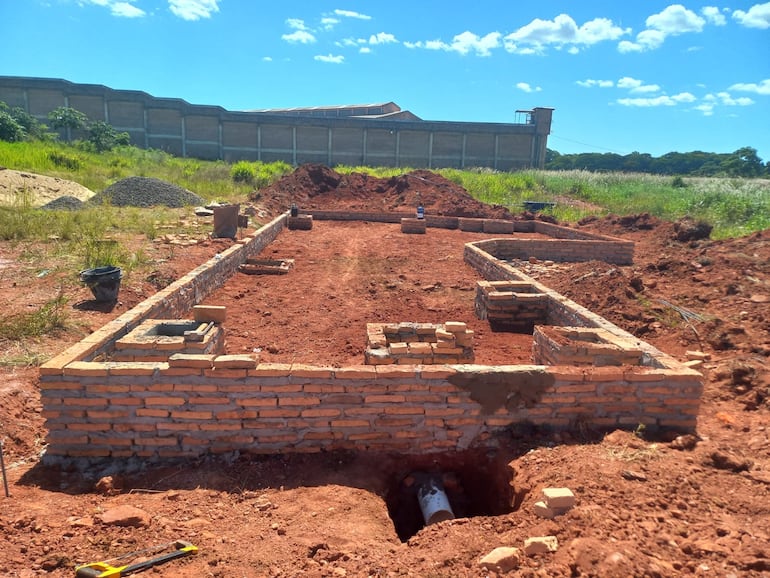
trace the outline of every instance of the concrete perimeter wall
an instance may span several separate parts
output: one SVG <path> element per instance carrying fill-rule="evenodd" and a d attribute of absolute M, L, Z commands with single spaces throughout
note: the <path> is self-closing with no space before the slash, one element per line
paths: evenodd
<path fill-rule="evenodd" d="M 163 150 L 178 156 L 214 160 L 285 161 L 295 166 L 303 163 L 430 168 L 489 167 L 504 171 L 544 166 L 552 109 L 535 108 L 527 124 L 488 123 L 296 116 L 265 112 L 232 112 L 217 106 L 192 105 L 181 99 L 157 98 L 140 91 L 115 90 L 101 85 L 79 84 L 57 79 L 0 76 L 0 100 L 12 107 L 19 107 L 46 124 L 48 112 L 60 107 L 71 107 L 84 113 L 93 121 L 105 121 L 119 131 L 128 133 L 134 146 Z M 63 132 L 62 138 L 83 138 L 83 134 Z"/>
<path fill-rule="evenodd" d="M 565 428 L 583 425 L 605 429 L 639 426 L 694 431 L 702 387 L 701 375 L 471 244 L 466 247 L 466 260 L 486 277 L 521 279 L 549 296 L 549 317 L 554 323 L 603 328 L 643 352 L 640 365 L 618 367 L 527 365 L 486 366 L 476 365 L 413 365 L 329 367 L 292 364 L 259 363 L 248 356 L 174 354 L 166 361 L 109 362 L 109 352 L 115 340 L 150 316 L 183 315 L 205 296 L 216 278 L 222 280 L 247 257 L 266 245 L 284 228 L 285 214 L 144 303 L 40 367 L 40 386 L 48 436 L 47 457 L 121 457 L 168 458 L 236 451 L 254 453 L 315 452 L 338 449 L 392 451 L 411 454 L 490 446 L 498 433 L 523 422 Z"/>

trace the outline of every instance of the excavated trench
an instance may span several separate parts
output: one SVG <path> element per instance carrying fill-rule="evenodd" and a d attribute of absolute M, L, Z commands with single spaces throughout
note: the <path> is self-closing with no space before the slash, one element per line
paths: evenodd
<path fill-rule="evenodd" d="M 385 497 L 389 515 L 401 541 L 406 542 L 431 521 L 482 516 L 498 516 L 517 510 L 526 495 L 516 491 L 508 465 L 509 461 L 488 450 L 470 450 L 465 452 L 422 455 L 401 455 L 397 469 L 389 474 L 388 487 Z M 443 507 L 436 507 L 436 502 L 427 505 L 420 488 L 426 489 L 426 484 L 434 484 L 444 491 L 451 514 L 447 514 Z M 436 514 L 430 519 L 430 513 Z"/>

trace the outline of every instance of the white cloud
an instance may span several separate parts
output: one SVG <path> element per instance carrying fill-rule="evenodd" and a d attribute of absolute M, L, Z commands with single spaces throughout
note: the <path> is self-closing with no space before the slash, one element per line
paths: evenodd
<path fill-rule="evenodd" d="M 704 100 L 717 101 L 723 105 L 728 106 L 748 106 L 754 104 L 754 101 L 748 97 L 733 98 L 728 92 L 723 91 L 716 94 L 709 94 L 704 97 Z"/>
<path fill-rule="evenodd" d="M 706 116 L 713 116 L 714 103 L 704 103 L 695 106 L 694 109 L 702 112 Z"/>
<path fill-rule="evenodd" d="M 770 2 L 762 4 L 757 4 L 751 7 L 747 12 L 740 10 L 736 10 L 732 13 L 732 17 L 742 25 L 751 28 L 765 29 L 770 28 Z"/>
<path fill-rule="evenodd" d="M 729 87 L 729 90 L 732 90 L 744 92 L 750 92 L 762 95 L 770 95 L 770 79 L 765 79 L 757 83 L 737 83 Z"/>
<path fill-rule="evenodd" d="M 130 18 L 145 17 L 147 12 L 133 5 L 136 0 L 119 1 L 113 0 L 86 0 L 82 3 L 109 8 L 112 16 Z"/>
<path fill-rule="evenodd" d="M 309 30 L 304 21 L 305 20 L 294 18 L 288 18 L 286 21 L 287 26 L 292 29 L 299 30 Z"/>
<path fill-rule="evenodd" d="M 648 98 L 626 98 L 618 99 L 617 103 L 624 106 L 635 107 L 647 107 L 670 106 L 674 106 L 681 103 L 690 103 L 696 100 L 695 96 L 688 92 L 684 92 L 672 96 L 664 95 Z"/>
<path fill-rule="evenodd" d="M 713 116 L 715 108 L 720 105 L 725 106 L 749 106 L 756 103 L 751 98 L 745 97 L 734 98 L 727 92 L 723 91 L 718 93 L 709 93 L 703 97 L 703 102 L 693 108 L 701 112 L 706 116 Z"/>
<path fill-rule="evenodd" d="M 363 44 L 366 44 L 367 40 L 363 39 L 346 38 L 335 42 L 335 45 L 341 47 L 357 47 Z"/>
<path fill-rule="evenodd" d="M 492 49 L 500 46 L 500 34 L 496 32 L 490 33 L 483 37 L 480 37 L 468 31 L 466 31 L 454 37 L 451 43 L 449 44 L 441 40 L 434 40 L 411 42 L 404 42 L 404 46 L 413 49 L 418 48 L 430 50 L 441 50 L 449 52 L 455 52 L 464 55 L 470 52 L 474 52 L 479 56 L 489 56 Z"/>
<path fill-rule="evenodd" d="M 289 34 L 285 34 L 281 36 L 282 39 L 290 43 L 310 44 L 316 41 L 315 36 L 309 32 L 305 30 L 297 30 L 294 32 Z"/>
<path fill-rule="evenodd" d="M 363 54 L 367 54 L 371 53 L 371 48 L 370 48 L 367 46 L 362 46 L 359 51 L 359 53 Z"/>
<path fill-rule="evenodd" d="M 371 16 L 370 16 L 353 11 L 337 9 L 334 10 L 334 14 L 344 17 L 365 20 L 371 20 Z"/>
<path fill-rule="evenodd" d="M 610 80 L 603 80 L 587 79 L 583 81 L 576 81 L 576 84 L 583 87 L 590 88 L 596 86 L 596 87 L 605 88 L 614 87 L 614 82 Z"/>
<path fill-rule="evenodd" d="M 344 63 L 344 56 L 340 55 L 335 55 L 330 54 L 326 55 L 318 55 L 314 56 L 314 60 L 327 63 L 340 64 Z"/>
<path fill-rule="evenodd" d="M 423 47 L 430 50 L 450 50 L 451 48 L 450 46 L 442 41 L 438 40 L 432 40 L 423 42 L 417 42 L 416 45 L 418 47 Z"/>
<path fill-rule="evenodd" d="M 718 7 L 711 6 L 707 6 L 701 9 L 701 13 L 706 19 L 710 23 L 719 26 L 724 26 L 726 23 L 726 17 L 722 13 Z"/>
<path fill-rule="evenodd" d="M 273 60 L 273 58 L 269 56 L 264 56 L 263 58 L 262 56 L 262 61 L 265 62 L 272 62 Z"/>
<path fill-rule="evenodd" d="M 371 35 L 368 42 L 372 45 L 385 44 L 392 43 L 396 43 L 397 41 L 396 37 L 392 34 L 381 32 L 375 35 Z"/>
<path fill-rule="evenodd" d="M 482 38 L 468 31 L 466 31 L 454 37 L 448 49 L 464 55 L 470 52 L 474 52 L 479 56 L 488 56 L 491 54 L 490 50 L 500 46 L 500 33 L 496 32 L 489 33 Z"/>
<path fill-rule="evenodd" d="M 322 17 L 321 22 L 322 27 L 327 30 L 331 30 L 334 26 L 340 22 L 340 20 L 336 18 L 330 17 Z"/>
<path fill-rule="evenodd" d="M 677 35 L 690 32 L 701 32 L 705 23 L 705 19 L 700 17 L 690 10 L 679 4 L 675 4 L 667 7 L 660 13 L 652 15 L 646 19 L 646 24 L 648 28 L 658 30 L 667 35 Z"/>
<path fill-rule="evenodd" d="M 578 26 L 574 19 L 566 14 L 561 14 L 552 20 L 535 19 L 528 24 L 511 33 L 504 37 L 504 47 L 508 52 L 521 54 L 526 53 L 541 52 L 548 46 L 552 45 L 558 48 L 569 45 L 575 48 L 579 45 L 589 46 L 605 40 L 615 40 L 624 35 L 630 33 L 630 29 L 624 29 L 614 24 L 611 20 L 604 18 L 599 18 L 586 22 L 582 26 Z M 526 46 L 521 49 L 520 45 Z"/>
<path fill-rule="evenodd" d="M 170 11 L 175 15 L 185 20 L 194 21 L 204 18 L 210 18 L 212 14 L 219 11 L 218 4 L 219 0 L 168 0 Z"/>
<path fill-rule="evenodd" d="M 624 77 L 618 80 L 617 85 L 620 88 L 629 89 L 633 89 L 639 87 L 644 83 L 640 80 L 629 77 Z"/>
<path fill-rule="evenodd" d="M 624 77 L 618 80 L 617 85 L 618 88 L 627 89 L 632 93 L 648 93 L 657 92 L 660 90 L 660 86 L 655 84 L 644 84 L 641 80 L 630 77 Z"/>
<path fill-rule="evenodd" d="M 647 18 L 645 22 L 648 28 L 637 34 L 635 41 L 621 41 L 618 45 L 619 52 L 624 53 L 649 51 L 660 47 L 668 36 L 674 36 L 686 33 L 700 33 L 708 20 L 699 16 L 694 12 L 679 4 L 675 4 L 667 7 L 662 11 Z M 709 6 L 707 10 L 711 20 L 717 20 Z"/>
<path fill-rule="evenodd" d="M 538 92 L 542 91 L 542 88 L 538 86 L 533 88 L 529 83 L 524 82 L 520 82 L 516 84 L 516 88 L 522 91 L 527 93 Z"/>
<path fill-rule="evenodd" d="M 142 17 L 146 15 L 146 12 L 134 6 L 128 2 L 117 2 L 111 5 L 111 12 L 113 16 L 132 18 Z"/>

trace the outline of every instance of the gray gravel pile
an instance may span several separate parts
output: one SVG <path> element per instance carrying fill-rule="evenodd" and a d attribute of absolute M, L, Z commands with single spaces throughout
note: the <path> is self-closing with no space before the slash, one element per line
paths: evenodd
<path fill-rule="evenodd" d="M 66 195 L 66 196 L 59 197 L 41 206 L 42 209 L 53 210 L 78 210 L 82 208 L 84 204 L 81 200 L 73 196 Z"/>
<path fill-rule="evenodd" d="M 195 205 L 205 204 L 207 200 L 186 189 L 159 179 L 147 177 L 129 177 L 116 182 L 90 199 L 88 203 L 99 204 L 109 204 L 115 206 L 124 206 L 147 207 L 161 205 L 174 208 Z"/>

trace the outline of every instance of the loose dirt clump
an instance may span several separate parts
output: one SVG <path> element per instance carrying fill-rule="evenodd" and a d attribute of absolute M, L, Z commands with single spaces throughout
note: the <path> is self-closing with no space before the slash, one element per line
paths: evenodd
<path fill-rule="evenodd" d="M 569 432 L 547 431 L 522 424 L 503 432 L 495 449 L 474 455 L 424 456 L 419 470 L 435 468 L 447 481 L 458 480 L 468 500 L 482 494 L 511 495 L 508 508 L 462 509 L 474 515 L 404 532 L 394 525 L 403 513 L 396 497 L 419 465 L 403 456 L 333 453 L 264 456 L 222 455 L 175 463 L 151 464 L 139 459 L 50 467 L 39 463 L 46 437 L 40 392 L 36 367 L 0 367 L 0 428 L 11 497 L 0 494 L 0 576 L 71 578 L 75 564 L 103 560 L 181 539 L 199 546 L 199 554 L 147 571 L 155 577 L 471 577 L 518 576 L 595 577 L 766 576 L 770 569 L 770 230 L 737 239 L 675 241 L 673 223 L 636 215 L 585 220 L 578 228 L 635 242 L 635 264 L 522 262 L 524 271 L 681 361 L 692 361 L 705 377 L 696 433 L 660 438 L 633 423 L 625 431 L 603 432 L 580 426 Z M 461 312 L 448 306 L 470 296 L 476 274 L 462 262 L 463 232 L 429 229 L 419 242 L 400 233 L 397 225 L 354 223 L 340 244 L 337 228 L 319 222 L 311 231 L 288 231 L 263 252 L 265 258 L 297 258 L 293 270 L 281 277 L 280 299 L 259 299 L 264 277 L 242 275 L 228 286 L 230 303 L 250 304 L 228 318 L 226 330 L 242 348 L 263 347 L 264 358 L 309 355 L 329 345 L 322 333 L 333 331 L 345 360 L 361 356 L 366 319 L 377 323 L 390 314 L 377 304 L 393 302 L 400 315 L 442 321 Z M 391 179 L 336 174 L 331 169 L 303 167 L 293 177 L 260 192 L 254 208 L 267 214 L 283 213 L 295 201 L 301 208 L 413 211 L 418 192 L 429 214 L 505 215 L 471 203 L 456 185 L 426 171 Z M 69 293 L 70 327 L 31 345 L 40 355 L 53 356 L 235 242 L 221 238 L 183 247 L 157 243 L 143 249 L 155 265 L 148 279 L 127 276 L 116 308 L 102 311 L 84 306 L 91 299 L 87 287 Z M 55 274 L 39 275 L 54 264 L 27 265 L 17 244 L 0 243 L 0 293 L 5 315 L 35 309 L 59 291 L 60 280 Z M 551 520 L 535 514 L 544 487 L 570 487 L 577 499 L 575 507 Z M 505 574 L 483 569 L 478 561 L 497 547 L 519 548 L 518 567 Z M 520 359 L 528 353 L 479 324 L 479 343 L 511 348 L 510 357 Z M 558 551 L 524 555 L 526 539 L 555 535 Z M 329 263 L 331 274 L 324 277 L 304 262 Z M 16 356 L 17 343 L 2 343 L 5 359 Z M 284 332 L 297 335 L 291 346 L 280 340 Z"/>

